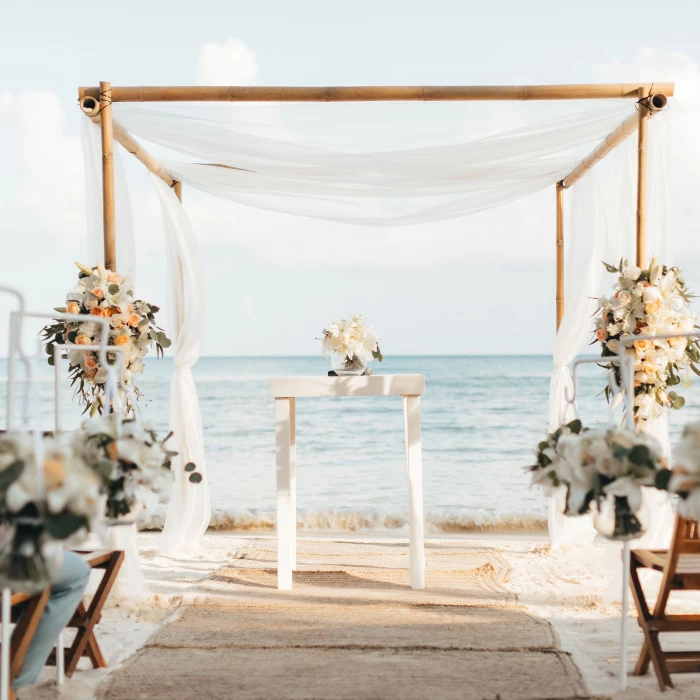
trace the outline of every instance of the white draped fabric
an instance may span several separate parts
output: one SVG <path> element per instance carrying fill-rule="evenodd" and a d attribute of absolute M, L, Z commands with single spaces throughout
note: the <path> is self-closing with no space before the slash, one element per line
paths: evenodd
<path fill-rule="evenodd" d="M 601 140 L 632 113 L 630 107 L 609 107 L 547 121 L 470 142 L 402 150 L 354 153 L 327 150 L 241 132 L 229 121 L 217 121 L 125 104 L 114 104 L 114 117 L 133 135 L 213 164 L 164 161 L 164 168 L 179 181 L 209 193 L 255 207 L 347 223 L 375 226 L 403 226 L 454 218 L 491 208 L 527 196 L 559 181 L 581 160 L 580 147 Z"/>
<path fill-rule="evenodd" d="M 591 318 L 597 306 L 596 300 L 602 293 L 609 293 L 612 282 L 611 276 L 604 273 L 601 260 L 616 262 L 623 257 L 634 259 L 636 140 L 631 138 L 607 160 L 607 168 L 602 164 L 590 172 L 571 188 L 571 209 L 570 226 L 566 228 L 566 239 L 569 243 L 565 259 L 565 314 L 555 342 L 553 375 L 550 386 L 549 429 L 553 431 L 566 420 L 570 420 L 577 416 L 576 405 L 567 406 L 566 395 L 574 391 L 569 366 L 590 339 L 592 331 Z M 649 196 L 648 253 L 669 261 L 671 234 L 669 223 L 669 198 L 667 177 L 668 131 L 667 115 L 663 113 L 650 120 L 649 179 Z M 662 547 L 667 545 L 672 531 L 673 513 L 667 495 L 652 489 L 645 489 L 644 496 L 647 532 L 639 546 Z M 570 518 L 561 515 L 561 504 L 553 497 L 549 503 L 549 534 L 553 545 L 590 543 L 596 535 L 590 516 Z M 665 456 L 670 457 L 668 417 L 665 412 L 660 419 L 645 423 L 645 429 L 661 443 Z M 605 191 L 596 183 L 600 176 L 611 175 Z M 619 587 L 617 576 L 609 589 L 612 595 Z"/>
<path fill-rule="evenodd" d="M 549 431 L 554 431 L 566 420 L 571 420 L 577 416 L 576 405 L 568 405 L 567 397 L 573 398 L 574 389 L 569 366 L 579 353 L 582 346 L 591 334 L 590 320 L 596 308 L 596 293 L 600 287 L 603 268 L 601 261 L 604 255 L 607 232 L 603 200 L 596 181 L 595 171 L 590 171 L 572 187 L 570 225 L 567 229 L 566 239 L 570 240 L 565 259 L 565 312 L 556 338 L 553 356 L 554 368 L 550 386 L 549 419 Z M 595 531 L 590 517 L 565 517 L 561 512 L 561 504 L 551 497 L 549 504 L 549 524 L 550 540 L 554 546 L 571 543 L 593 542 Z"/>
<path fill-rule="evenodd" d="M 634 107 L 618 105 L 554 119 L 464 143 L 387 151 L 349 152 L 319 148 L 249 133 L 230 118 L 203 118 L 174 109 L 115 103 L 112 108 L 115 119 L 135 136 L 201 162 L 163 161 L 165 168 L 176 180 L 211 194 L 259 208 L 353 224 L 376 226 L 413 225 L 458 217 L 495 207 L 552 186 L 571 170 L 592 145 L 599 142 L 633 112 Z M 203 334 L 203 276 L 194 233 L 179 201 L 163 182 L 154 178 L 167 232 L 169 278 L 174 298 L 175 372 L 171 387 L 171 426 L 181 457 L 175 470 L 178 479 L 161 543 L 168 547 L 193 547 L 208 524 L 210 513 L 208 483 L 190 484 L 181 468 L 189 460 L 205 475 L 201 420 L 191 368 L 199 356 Z M 566 311 L 554 350 L 554 372 L 550 392 L 550 428 L 556 428 L 564 417 L 565 391 L 572 388 L 568 367 L 589 335 L 595 299 L 601 292 L 602 260 L 608 257 L 606 213 L 614 224 L 633 214 L 634 207 L 620 204 L 615 215 L 590 172 L 575 185 L 571 194 L 571 225 L 566 235 Z M 84 140 L 87 163 L 90 264 L 101 257 L 101 210 L 99 129 L 87 121 Z M 589 520 L 553 517 L 549 520 L 555 543 L 586 541 L 594 535 Z M 122 173 L 117 167 L 117 240 L 127 250 L 118 252 L 121 270 L 133 263 L 133 231 L 119 229 L 127 223 L 128 199 L 120 200 Z M 652 199 L 664 201 L 662 156 L 666 143 L 651 137 Z M 650 252 L 668 252 L 655 244 L 666 241 L 664 208 L 654 206 Z M 630 236 L 617 245 L 628 257 Z M 625 146 L 629 166 L 633 151 Z M 663 127 L 662 116 L 651 121 Z M 633 186 L 629 176 L 624 185 Z"/>
<path fill-rule="evenodd" d="M 85 263 L 91 266 L 104 261 L 102 205 L 101 136 L 99 127 L 86 118 L 83 122 L 82 136 L 86 185 L 87 239 L 87 259 Z M 149 591 L 140 566 L 136 524 L 109 527 L 107 535 L 108 547 L 125 551 L 125 558 L 114 588 L 115 595 L 137 599 L 145 599 Z M 119 150 L 114 150 L 115 189 L 115 221 L 117 248 L 117 257 L 121 271 L 134 279 L 136 271 L 134 230 L 129 190 Z"/>
<path fill-rule="evenodd" d="M 163 549 L 179 549 L 184 550 L 196 548 L 209 523 L 211 515 L 209 492 L 206 471 L 202 424 L 197 393 L 191 369 L 200 357 L 205 325 L 205 302 L 204 277 L 197 239 L 182 205 L 172 190 L 161 180 L 153 175 L 153 181 L 161 207 L 165 226 L 168 257 L 168 278 L 171 283 L 170 293 L 174 350 L 175 371 L 171 381 L 170 408 L 170 429 L 174 432 L 169 446 L 179 454 L 173 461 L 175 483 L 160 544 Z M 202 482 L 193 484 L 183 466 L 190 462 L 195 464 L 197 473 L 203 477 Z"/>

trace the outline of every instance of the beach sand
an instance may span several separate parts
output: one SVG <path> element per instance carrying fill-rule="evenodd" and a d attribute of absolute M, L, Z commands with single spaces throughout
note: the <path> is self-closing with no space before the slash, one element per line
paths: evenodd
<path fill-rule="evenodd" d="M 700 675 L 675 675 L 676 689 L 660 694 L 654 673 L 642 678 L 630 677 L 628 691 L 619 692 L 618 667 L 619 660 L 620 606 L 603 604 L 610 564 L 619 557 L 619 545 L 604 542 L 552 550 L 544 537 L 518 535 L 473 536 L 433 538 L 429 541 L 437 548 L 449 548 L 452 543 L 490 553 L 499 564 L 499 575 L 510 602 L 524 606 L 532 613 L 550 622 L 558 636 L 561 649 L 571 654 L 583 677 L 590 696 L 646 700 L 700 697 Z M 158 535 L 154 533 L 139 533 L 143 570 L 150 587 L 149 599 L 139 601 L 111 598 L 97 631 L 98 639 L 110 667 L 104 670 L 91 670 L 86 660 L 81 661 L 79 670 L 59 691 L 59 696 L 79 700 L 92 698 L 109 673 L 118 672 L 120 663 L 133 654 L 183 606 L 198 605 L 197 589 L 216 571 L 236 563 L 252 546 L 274 551 L 275 538 L 269 535 L 211 532 L 204 537 L 201 550 L 195 554 L 161 555 L 153 548 Z M 402 538 L 380 537 L 365 534 L 349 538 L 346 533 L 324 533 L 317 537 L 305 532 L 304 539 L 312 539 L 319 551 L 333 551 L 341 540 L 397 544 Z M 20 695 L 20 700 L 38 700 L 57 696 L 53 669 L 45 669 L 38 685 Z M 631 670 L 643 640 L 633 612 L 630 608 L 628 665 Z M 700 635 L 676 635 L 672 640 L 674 649 L 700 648 Z M 700 595 L 685 594 L 674 606 L 685 611 L 700 612 Z M 653 574 L 650 591 L 658 580 Z"/>

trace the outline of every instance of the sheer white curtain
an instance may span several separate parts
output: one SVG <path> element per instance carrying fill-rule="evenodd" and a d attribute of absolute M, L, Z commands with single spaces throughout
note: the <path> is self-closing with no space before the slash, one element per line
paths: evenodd
<path fill-rule="evenodd" d="M 102 202 L 102 157 L 100 128 L 85 118 L 82 127 L 82 140 L 86 186 L 87 242 L 87 259 L 85 263 L 93 267 L 104 260 Z M 113 156 L 115 176 L 115 223 L 118 267 L 120 272 L 135 278 L 136 269 L 134 228 L 129 190 L 118 146 L 115 145 Z M 107 530 L 108 547 L 125 551 L 125 558 L 114 588 L 115 595 L 135 599 L 145 599 L 149 591 L 140 564 L 136 524 L 111 527 Z"/>
<path fill-rule="evenodd" d="M 549 432 L 556 430 L 565 419 L 570 420 L 576 417 L 576 406 L 567 407 L 567 396 L 573 396 L 573 384 L 569 366 L 579 353 L 584 343 L 591 336 L 591 317 L 595 311 L 601 283 L 602 261 L 605 250 L 607 231 L 603 200 L 596 181 L 595 171 L 590 171 L 571 187 L 570 225 L 565 228 L 565 240 L 570 242 L 565 251 L 565 312 L 556 338 L 553 356 L 554 368 L 550 385 Z M 596 535 L 589 516 L 567 518 L 561 514 L 561 504 L 553 497 L 549 504 L 549 526 L 550 540 L 554 546 L 570 543 L 591 542 Z"/>
<path fill-rule="evenodd" d="M 327 150 L 241 132 L 231 122 L 189 117 L 175 111 L 159 111 L 139 105 L 113 105 L 115 119 L 134 135 L 209 163 L 165 162 L 164 167 L 179 181 L 212 194 L 255 207 L 347 223 L 375 226 L 403 226 L 459 217 L 503 204 L 540 190 L 564 177 L 582 157 L 580 147 L 600 141 L 632 112 L 629 106 L 616 106 L 532 124 L 519 129 L 463 143 L 398 150 L 356 153 Z"/>
<path fill-rule="evenodd" d="M 151 176 L 161 207 L 166 233 L 172 321 L 170 326 L 174 331 L 174 356 L 175 370 L 171 382 L 170 407 L 170 428 L 173 432 L 170 445 L 178 454 L 173 463 L 175 482 L 160 543 L 163 549 L 195 549 L 210 520 L 211 514 L 208 482 L 206 472 L 202 424 L 197 393 L 191 369 L 200 357 L 205 328 L 205 300 L 204 277 L 197 239 L 182 205 L 171 188 L 155 176 Z M 200 483 L 192 483 L 183 467 L 192 462 L 203 479 Z"/>

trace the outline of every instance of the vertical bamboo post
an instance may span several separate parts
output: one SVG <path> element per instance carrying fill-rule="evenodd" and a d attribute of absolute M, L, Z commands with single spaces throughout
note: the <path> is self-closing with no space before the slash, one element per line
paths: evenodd
<path fill-rule="evenodd" d="M 100 82 L 100 100 L 99 100 L 101 132 L 103 191 L 103 228 L 104 262 L 105 268 L 116 272 L 115 202 L 113 152 L 113 130 L 111 104 L 111 84 L 107 82 Z"/>
<path fill-rule="evenodd" d="M 638 105 L 638 114 L 639 124 L 638 128 L 637 189 L 636 234 L 636 265 L 641 268 L 645 267 L 647 260 L 647 193 L 648 165 L 647 154 L 648 132 L 648 121 L 649 109 L 643 100 L 649 96 L 649 90 L 641 87 L 639 91 L 640 101 Z"/>
<path fill-rule="evenodd" d="M 558 332 L 564 313 L 564 220 L 563 205 L 564 183 L 561 181 L 556 184 L 556 327 Z"/>

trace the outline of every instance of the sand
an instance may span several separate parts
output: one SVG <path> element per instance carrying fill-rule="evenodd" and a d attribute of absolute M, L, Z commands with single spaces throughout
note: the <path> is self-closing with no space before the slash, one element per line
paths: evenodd
<path fill-rule="evenodd" d="M 620 607 L 601 603 L 607 586 L 606 563 L 619 556 L 619 546 L 607 543 L 561 548 L 553 552 L 543 537 L 493 535 L 433 540 L 448 548 L 451 541 L 472 542 L 475 549 L 488 552 L 508 569 L 499 573 L 505 577 L 504 586 L 514 601 L 552 624 L 558 636 L 561 649 L 571 654 L 582 675 L 590 695 L 621 699 L 632 698 L 643 700 L 700 697 L 700 675 L 673 676 L 678 689 L 660 694 L 654 675 L 629 679 L 629 688 L 624 694 L 618 691 Z M 139 534 L 143 568 L 152 594 L 146 601 L 111 600 L 96 634 L 111 668 L 94 671 L 84 659 L 75 675 L 59 691 L 59 697 L 84 700 L 95 697 L 96 690 L 109 672 L 117 671 L 121 662 L 132 655 L 184 605 L 198 604 L 197 591 L 201 583 L 219 569 L 223 569 L 254 543 L 271 549 L 275 544 L 274 537 L 215 532 L 204 536 L 201 551 L 195 555 L 159 556 L 152 547 L 157 535 L 146 533 Z M 45 669 L 38 685 L 20 695 L 20 700 L 34 700 L 56 697 L 53 669 Z M 632 668 L 641 644 L 641 635 L 633 613 L 630 609 L 628 665 Z M 679 635 L 673 639 L 676 649 L 700 647 L 700 635 Z M 685 594 L 677 606 L 700 613 L 700 595 Z M 400 542 L 395 538 L 355 535 L 365 542 Z M 335 533 L 319 538 L 333 548 L 333 540 L 348 539 L 346 534 Z"/>

